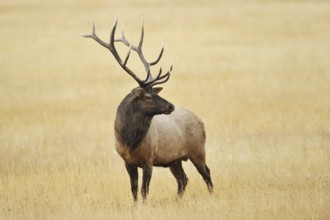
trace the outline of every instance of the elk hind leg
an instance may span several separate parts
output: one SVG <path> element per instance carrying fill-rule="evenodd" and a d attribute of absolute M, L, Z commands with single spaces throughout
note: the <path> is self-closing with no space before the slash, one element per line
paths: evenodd
<path fill-rule="evenodd" d="M 208 188 L 209 192 L 213 192 L 213 184 L 211 179 L 210 170 L 206 164 L 205 161 L 205 159 L 195 158 L 190 158 L 190 159 L 199 172 L 203 178 Z"/>
<path fill-rule="evenodd" d="M 182 161 L 180 160 L 178 160 L 174 162 L 173 165 L 170 166 L 170 169 L 172 173 L 176 179 L 177 180 L 178 188 L 177 194 L 180 198 L 182 196 L 184 192 L 188 182 L 188 179 L 184 171 L 182 165 Z"/>

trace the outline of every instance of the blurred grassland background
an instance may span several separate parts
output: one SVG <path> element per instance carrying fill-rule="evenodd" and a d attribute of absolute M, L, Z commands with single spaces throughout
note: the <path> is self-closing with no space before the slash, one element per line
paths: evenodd
<path fill-rule="evenodd" d="M 330 1 L 286 1 L 264 0 L 240 1 L 218 0 L 190 1 L 186 0 L 98 1 L 59 0 L 55 1 L 20 0 L 0 1 L 0 219 L 330 219 Z M 117 12 L 119 16 L 118 36 L 124 27 L 127 37 L 137 44 L 140 34 L 142 14 L 145 18 L 144 54 L 152 61 L 157 55 L 164 41 L 165 51 L 161 64 L 165 70 L 174 60 L 174 69 L 170 79 L 165 85 L 161 95 L 177 106 L 183 106 L 197 113 L 205 123 L 207 135 L 207 159 L 216 191 L 210 196 L 202 179 L 190 162 L 183 164 L 190 182 L 182 200 L 176 200 L 176 182 L 168 169 L 154 168 L 147 205 L 133 205 L 128 176 L 122 160 L 114 150 L 113 124 L 116 108 L 121 100 L 137 84 L 118 65 L 110 53 L 92 40 L 79 37 L 78 33 L 90 33 L 94 19 L 98 36 L 107 40 Z M 133 55 L 128 65 L 143 77 L 142 65 Z M 118 46 L 122 55 L 126 54 L 126 48 Z"/>

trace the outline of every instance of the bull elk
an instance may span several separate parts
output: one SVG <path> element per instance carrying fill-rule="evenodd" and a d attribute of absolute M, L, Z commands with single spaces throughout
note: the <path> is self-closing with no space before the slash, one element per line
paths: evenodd
<path fill-rule="evenodd" d="M 131 189 L 134 201 L 137 201 L 138 177 L 138 168 L 142 168 L 143 174 L 141 191 L 144 202 L 149 190 L 149 186 L 152 174 L 153 166 L 169 167 L 177 182 L 178 186 L 177 194 L 180 198 L 185 190 L 188 180 L 182 166 L 182 161 L 190 160 L 194 165 L 206 183 L 209 191 L 212 192 L 213 186 L 209 169 L 205 162 L 205 132 L 203 123 L 195 114 L 183 108 L 176 108 L 169 102 L 158 95 L 162 88 L 153 86 L 165 83 L 169 80 L 173 65 L 164 74 L 161 67 L 158 73 L 154 78 L 149 67 L 156 65 L 160 60 L 164 51 L 164 45 L 161 49 L 160 53 L 155 61 L 148 63 L 142 51 L 142 47 L 144 36 L 144 22 L 142 22 L 142 29 L 139 44 L 135 46 L 127 40 L 123 30 L 121 38 L 115 38 L 115 34 L 118 21 L 118 16 L 111 31 L 109 43 L 104 42 L 96 35 L 94 21 L 93 23 L 92 34 L 80 36 L 87 38 L 91 38 L 104 47 L 110 50 L 112 54 L 121 67 L 139 84 L 139 87 L 135 88 L 122 100 L 117 109 L 116 117 L 114 127 L 116 142 L 116 150 L 125 162 L 125 166 L 130 177 Z M 140 79 L 127 65 L 128 60 L 132 51 L 136 52 L 139 58 L 142 62 L 147 75 L 145 79 Z M 122 43 L 129 48 L 126 56 L 123 60 L 119 55 L 114 43 Z"/>

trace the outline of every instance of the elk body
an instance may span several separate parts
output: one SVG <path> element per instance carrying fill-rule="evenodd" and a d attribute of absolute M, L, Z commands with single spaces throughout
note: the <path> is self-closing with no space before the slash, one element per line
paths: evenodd
<path fill-rule="evenodd" d="M 164 50 L 163 46 L 157 59 L 153 62 L 147 62 L 142 52 L 142 46 L 144 34 L 144 25 L 142 25 L 141 37 L 137 47 L 128 42 L 123 31 L 121 39 L 115 39 L 115 34 L 118 18 L 117 18 L 110 35 L 110 42 L 106 43 L 99 38 L 95 33 L 95 28 L 94 23 L 92 34 L 81 36 L 93 39 L 103 46 L 110 50 L 121 67 L 138 82 L 139 87 L 133 89 L 122 101 L 118 107 L 115 122 L 116 150 L 125 162 L 125 166 L 130 178 L 132 192 L 134 201 L 137 201 L 138 181 L 138 168 L 142 168 L 143 174 L 141 191 L 143 199 L 146 199 L 152 174 L 153 166 L 169 167 L 177 181 L 178 187 L 177 195 L 182 196 L 187 185 L 188 179 L 182 167 L 182 161 L 190 160 L 194 165 L 205 181 L 209 191 L 212 192 L 213 188 L 210 171 L 205 162 L 205 132 L 203 123 L 194 113 L 182 108 L 176 108 L 169 102 L 158 95 L 162 88 L 153 86 L 163 84 L 169 79 L 172 67 L 163 75 L 161 67 L 157 76 L 153 77 L 149 67 L 158 63 L 162 56 Z M 132 50 L 136 52 L 142 62 L 147 73 L 146 80 L 139 79 L 130 68 L 126 65 Z M 121 42 L 130 48 L 125 59 L 121 59 L 115 47 L 115 42 Z"/>

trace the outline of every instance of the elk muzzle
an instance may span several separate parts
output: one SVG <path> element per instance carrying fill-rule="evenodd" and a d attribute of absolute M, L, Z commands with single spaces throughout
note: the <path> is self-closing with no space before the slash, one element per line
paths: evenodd
<path fill-rule="evenodd" d="M 169 103 L 167 106 L 167 108 L 164 113 L 165 114 L 167 115 L 171 113 L 175 110 L 175 106 L 173 104 Z"/>

